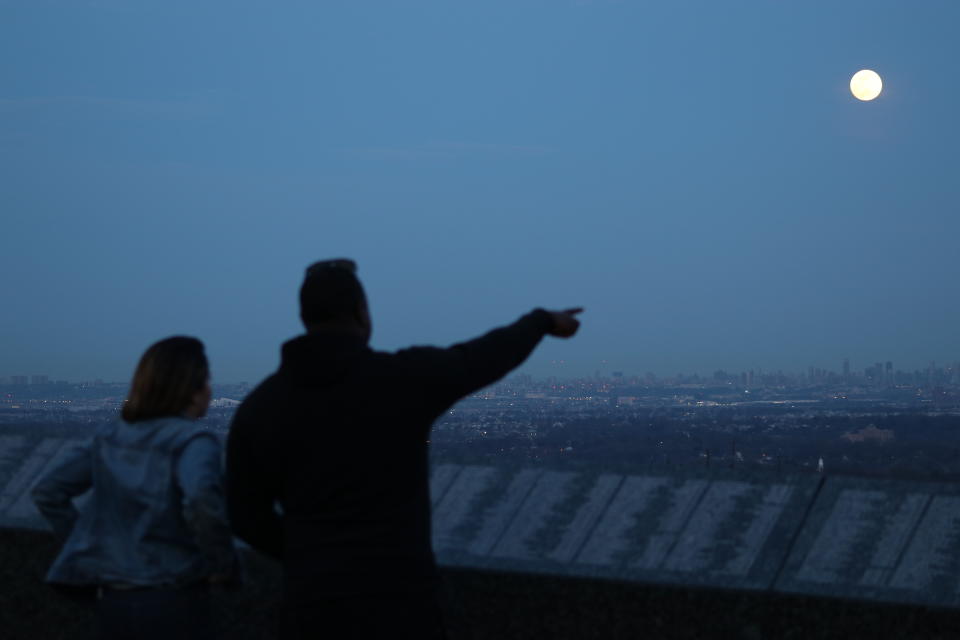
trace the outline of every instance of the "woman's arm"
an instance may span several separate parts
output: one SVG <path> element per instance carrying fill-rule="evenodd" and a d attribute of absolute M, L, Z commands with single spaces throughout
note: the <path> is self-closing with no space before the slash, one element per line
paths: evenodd
<path fill-rule="evenodd" d="M 221 445 L 213 434 L 202 434 L 191 440 L 181 452 L 176 464 L 176 478 L 183 495 L 183 513 L 185 521 L 195 535 L 195 540 L 207 559 L 211 576 L 221 580 L 234 574 L 236 558 L 226 511 L 221 463 Z"/>
<path fill-rule="evenodd" d="M 40 479 L 30 493 L 36 507 L 51 525 L 55 534 L 61 541 L 67 539 L 79 515 L 72 502 L 72 499 L 88 490 L 92 484 L 91 456 L 92 440 L 71 448 L 62 460 Z"/>

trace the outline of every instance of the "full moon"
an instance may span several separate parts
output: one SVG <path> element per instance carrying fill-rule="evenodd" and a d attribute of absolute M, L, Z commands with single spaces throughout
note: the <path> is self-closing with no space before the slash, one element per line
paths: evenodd
<path fill-rule="evenodd" d="M 868 69 L 864 69 L 859 71 L 853 75 L 850 81 L 850 89 L 853 95 L 858 99 L 862 101 L 869 101 L 874 99 L 881 93 L 882 87 L 882 81 L 879 75 L 875 72 Z"/>

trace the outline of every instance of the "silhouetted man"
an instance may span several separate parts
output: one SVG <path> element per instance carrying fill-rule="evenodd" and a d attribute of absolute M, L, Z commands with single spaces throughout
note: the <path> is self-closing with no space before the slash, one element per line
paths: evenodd
<path fill-rule="evenodd" d="M 284 572 L 284 633 L 294 637 L 443 637 L 436 596 L 437 574 L 431 543 L 427 442 L 432 422 L 459 399 L 498 380 L 525 360 L 544 335 L 568 338 L 578 330 L 577 309 L 558 311 L 535 310 L 511 324 L 450 348 L 415 347 L 392 353 L 373 351 L 368 345 L 372 327 L 365 296 L 351 260 L 330 260 L 309 266 L 300 291 L 300 316 L 308 332 L 283 344 L 281 366 L 245 399 L 234 418 L 227 446 L 228 507 L 235 533 L 253 547 L 282 561 Z"/>

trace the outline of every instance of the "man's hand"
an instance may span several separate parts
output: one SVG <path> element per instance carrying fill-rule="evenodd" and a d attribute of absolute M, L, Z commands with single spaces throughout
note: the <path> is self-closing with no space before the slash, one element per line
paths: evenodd
<path fill-rule="evenodd" d="M 580 323 L 575 316 L 583 311 L 583 308 L 572 308 L 560 311 L 548 311 L 552 317 L 553 321 L 553 328 L 547 334 L 557 337 L 564 338 L 572 337 L 578 330 Z"/>

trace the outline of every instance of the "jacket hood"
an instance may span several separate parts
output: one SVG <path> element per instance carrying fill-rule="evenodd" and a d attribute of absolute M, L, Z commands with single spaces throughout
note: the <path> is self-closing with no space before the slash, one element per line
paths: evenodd
<path fill-rule="evenodd" d="M 353 333 L 329 331 L 310 333 L 299 336 L 283 344 L 281 352 L 281 362 L 279 373 L 307 386 L 330 386 L 345 379 L 354 365 L 358 356 L 370 351 L 365 339 Z"/>
<path fill-rule="evenodd" d="M 147 447 L 147 443 L 158 440 L 163 441 L 169 441 L 175 439 L 184 433 L 194 433 L 199 429 L 197 421 L 193 419 L 177 416 L 168 416 L 132 422 L 131 423 L 119 418 L 112 424 L 106 426 L 107 431 L 113 434 L 113 438 L 120 438 L 129 444 L 134 444 Z"/>

